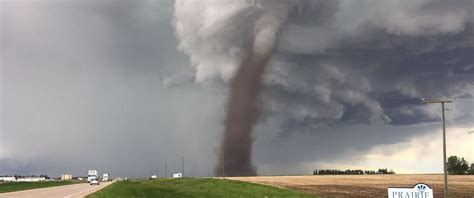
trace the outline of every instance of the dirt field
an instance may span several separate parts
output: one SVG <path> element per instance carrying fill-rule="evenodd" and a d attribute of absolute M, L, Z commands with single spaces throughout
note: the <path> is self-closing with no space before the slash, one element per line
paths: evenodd
<path fill-rule="evenodd" d="M 401 174 L 399 175 L 336 175 L 314 176 L 269 176 L 247 177 L 233 177 L 227 179 L 231 179 L 268 185 L 307 192 L 325 197 L 387 197 L 387 187 L 411 187 L 418 183 L 426 183 L 434 189 L 434 197 L 443 197 L 443 175 L 434 174 L 416 175 L 411 175 Z M 448 176 L 449 193 L 450 197 L 465 197 L 474 198 L 474 175 L 468 176 Z"/>

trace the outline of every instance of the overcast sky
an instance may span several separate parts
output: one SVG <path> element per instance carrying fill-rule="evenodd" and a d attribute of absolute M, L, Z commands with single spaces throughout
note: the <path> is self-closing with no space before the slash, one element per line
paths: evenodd
<path fill-rule="evenodd" d="M 255 26 L 255 17 L 267 14 L 257 1 L 193 1 L 139 0 L 135 1 L 81 0 L 0 0 L 0 59 L 1 63 L 0 174 L 47 174 L 56 176 L 65 173 L 84 176 L 89 168 L 124 177 L 146 177 L 157 172 L 162 177 L 168 163 L 168 173 L 181 171 L 181 158 L 185 159 L 185 173 L 190 176 L 211 176 L 213 172 L 221 133 L 229 84 L 241 58 L 241 51 L 250 29 Z M 420 104 L 420 98 L 455 98 L 455 103 L 447 105 L 448 155 L 460 155 L 474 163 L 474 134 L 467 132 L 474 130 L 474 2 L 470 0 L 442 1 L 340 1 L 312 1 L 296 0 L 286 4 L 288 15 L 278 35 L 277 46 L 264 75 L 263 90 L 263 112 L 254 131 L 253 161 L 260 174 L 310 174 L 315 168 L 336 168 L 393 169 L 397 172 L 442 172 L 440 107 Z"/>

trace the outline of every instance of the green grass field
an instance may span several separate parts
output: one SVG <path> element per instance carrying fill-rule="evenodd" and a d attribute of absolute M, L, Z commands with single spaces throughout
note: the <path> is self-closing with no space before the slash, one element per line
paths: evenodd
<path fill-rule="evenodd" d="M 50 187 L 74 184 L 79 183 L 76 181 L 45 181 L 43 182 L 18 182 L 0 183 L 0 193 L 3 193 L 17 191 L 32 189 Z"/>
<path fill-rule="evenodd" d="M 266 197 L 270 198 L 277 197 L 293 197 L 297 198 L 302 197 L 314 197 L 314 196 L 307 194 L 290 190 L 277 188 L 263 185 L 237 181 L 206 178 L 182 178 L 178 179 L 168 179 L 146 180 L 133 180 L 116 182 L 113 184 L 97 192 L 86 197 L 89 198 L 120 197 L 262 197 L 260 198 Z"/>

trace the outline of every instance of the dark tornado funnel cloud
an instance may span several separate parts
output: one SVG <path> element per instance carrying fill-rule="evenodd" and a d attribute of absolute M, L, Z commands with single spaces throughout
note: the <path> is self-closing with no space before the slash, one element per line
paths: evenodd
<path fill-rule="evenodd" d="M 240 176 L 256 175 L 256 169 L 252 164 L 252 148 L 253 144 L 252 131 L 258 119 L 260 112 L 260 96 L 263 73 L 268 62 L 275 47 L 276 39 L 278 31 L 282 22 L 286 17 L 286 4 L 274 4 L 268 7 L 268 12 L 260 17 L 255 23 L 254 29 L 254 33 L 251 38 L 251 45 L 247 48 L 245 57 L 239 66 L 237 71 L 232 80 L 225 121 L 224 131 L 222 139 L 219 159 L 215 171 L 215 175 Z"/>
<path fill-rule="evenodd" d="M 224 129 L 220 145 L 220 151 L 215 169 L 215 175 L 222 175 L 224 167 L 226 176 L 255 175 L 257 171 L 252 164 L 252 130 L 258 119 L 260 113 L 259 100 L 263 73 L 274 49 L 278 32 L 282 24 L 287 19 L 291 1 L 283 0 L 258 0 L 238 1 L 231 3 L 226 1 L 216 0 L 199 1 L 199 3 L 183 0 L 176 0 L 174 18 L 173 22 L 179 42 L 178 49 L 190 55 L 191 61 L 196 70 L 195 82 L 202 82 L 214 78 L 220 78 L 231 83 L 224 122 Z"/>
<path fill-rule="evenodd" d="M 225 122 L 225 126 L 221 148 L 221 153 L 219 162 L 215 170 L 216 175 L 222 175 L 225 167 L 225 176 L 239 176 L 256 175 L 256 168 L 251 164 L 252 144 L 252 130 L 259 116 L 260 112 L 259 104 L 260 104 L 259 98 L 261 86 L 261 81 L 265 66 L 269 60 L 270 54 L 262 54 L 254 53 L 253 48 L 247 56 L 241 65 L 234 78 L 231 87 L 231 91 L 228 102 L 228 107 Z"/>

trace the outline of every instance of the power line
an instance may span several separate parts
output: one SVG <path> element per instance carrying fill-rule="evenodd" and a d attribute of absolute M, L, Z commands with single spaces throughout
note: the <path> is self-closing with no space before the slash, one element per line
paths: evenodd
<path fill-rule="evenodd" d="M 441 119 L 439 120 L 442 120 L 442 116 L 440 114 L 442 113 L 439 113 L 430 103 L 426 103 L 428 104 L 430 108 L 435 114 L 436 115 Z"/>

